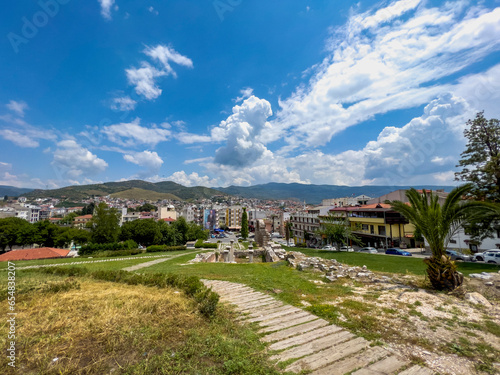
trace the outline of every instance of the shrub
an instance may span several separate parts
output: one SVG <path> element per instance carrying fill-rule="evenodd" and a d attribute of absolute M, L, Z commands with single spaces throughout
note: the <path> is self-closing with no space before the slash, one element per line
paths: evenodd
<path fill-rule="evenodd" d="M 82 246 L 79 251 L 79 255 L 88 255 L 93 254 L 97 252 L 111 251 L 122 250 L 131 250 L 139 248 L 137 244 L 134 240 L 128 240 L 121 243 L 103 243 L 105 244 L 89 243 L 88 245 Z"/>
<path fill-rule="evenodd" d="M 139 249 L 136 249 L 132 250 L 123 250 L 103 251 L 99 251 L 92 254 L 93 258 L 107 257 L 126 256 L 139 254 L 144 252 L 143 250 Z"/>
<path fill-rule="evenodd" d="M 157 245 L 152 245 L 148 247 L 147 246 L 146 252 L 158 252 L 173 251 L 177 251 L 186 250 L 186 246 L 175 246 Z"/>
<path fill-rule="evenodd" d="M 195 248 L 212 248 L 216 249 L 218 248 L 218 244 L 216 243 L 204 243 L 204 241 L 202 240 L 197 240 L 195 244 Z"/>

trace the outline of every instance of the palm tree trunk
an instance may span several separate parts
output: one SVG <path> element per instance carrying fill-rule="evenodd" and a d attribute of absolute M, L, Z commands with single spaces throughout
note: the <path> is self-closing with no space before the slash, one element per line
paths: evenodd
<path fill-rule="evenodd" d="M 446 290 L 451 291 L 457 288 L 463 284 L 463 274 L 457 271 L 456 263 L 447 256 L 443 255 L 440 257 L 433 256 L 424 260 L 427 265 L 427 273 L 432 286 L 437 290 Z"/>

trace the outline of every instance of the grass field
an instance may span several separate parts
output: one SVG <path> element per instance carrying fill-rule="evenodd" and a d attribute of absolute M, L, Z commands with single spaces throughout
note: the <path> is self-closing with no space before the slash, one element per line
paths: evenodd
<path fill-rule="evenodd" d="M 257 334 L 249 327 L 244 328 L 234 324 L 232 313 L 225 308 L 219 308 L 216 319 L 208 320 L 199 315 L 189 299 L 174 290 L 140 286 L 132 286 L 93 280 L 83 277 L 65 278 L 44 274 L 34 270 L 18 270 L 16 274 L 19 304 L 21 335 L 19 360 L 26 364 L 26 373 L 49 374 L 99 374 L 112 372 L 118 374 L 274 374 L 277 370 L 266 359 L 265 347 L 259 343 Z M 387 340 L 398 332 L 390 327 L 382 328 L 374 317 L 412 316 L 418 313 L 413 306 L 399 304 L 397 310 L 376 306 L 380 293 L 370 292 L 360 296 L 361 283 L 349 280 L 326 283 L 321 273 L 295 271 L 286 262 L 249 264 L 244 260 L 237 264 L 209 263 L 188 263 L 196 252 L 187 251 L 156 253 L 150 255 L 176 256 L 161 263 L 135 271 L 139 273 L 168 273 L 242 283 L 269 294 L 286 303 L 305 308 L 319 316 L 370 340 Z M 416 278 L 424 286 L 425 265 L 421 258 L 416 258 L 289 248 L 309 255 L 331 259 L 353 266 L 366 266 L 372 271 Z M 124 260 L 75 265 L 92 271 L 103 270 L 113 271 L 159 258 L 138 259 L 143 253 Z M 496 265 L 458 262 L 459 268 L 464 274 L 499 271 Z M 50 263 L 59 263 L 63 265 L 89 259 L 59 260 L 16 262 L 16 266 Z M 478 329 L 494 324 L 495 337 L 500 335 L 500 326 L 486 320 Z M 0 335 L 5 335 L 7 324 L 3 321 L 0 325 Z M 0 313 L 6 305 L 4 299 L 0 304 Z M 6 287 L 6 282 L 1 280 L 0 291 Z M 478 335 L 471 327 L 470 334 Z M 7 274 L 0 272 L 0 279 Z M 331 301 L 340 301 L 336 306 Z"/>

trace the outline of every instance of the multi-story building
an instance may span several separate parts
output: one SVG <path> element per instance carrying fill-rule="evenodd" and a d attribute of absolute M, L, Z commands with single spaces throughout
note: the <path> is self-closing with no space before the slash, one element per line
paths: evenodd
<path fill-rule="evenodd" d="M 74 227 L 82 229 L 85 228 L 87 223 L 92 219 L 93 215 L 89 214 L 85 215 L 75 217 L 74 222 Z"/>
<path fill-rule="evenodd" d="M 311 237 L 313 237 L 315 232 L 320 229 L 320 221 L 318 213 L 301 212 L 297 212 L 290 215 L 290 222 L 292 226 L 293 237 L 294 237 L 296 243 L 306 243 L 311 240 Z"/>
<path fill-rule="evenodd" d="M 188 222 L 194 222 L 195 220 L 195 211 L 193 207 L 194 206 L 186 206 L 181 210 L 180 215 L 182 217 Z"/>
<path fill-rule="evenodd" d="M 241 206 L 231 206 L 225 209 L 225 225 L 231 230 L 241 230 L 241 220 L 243 211 L 243 207 Z"/>
<path fill-rule="evenodd" d="M 332 209 L 330 212 L 334 215 L 347 220 L 353 233 L 361 238 L 364 245 L 380 248 L 391 247 L 415 247 L 415 241 L 413 237 L 414 226 L 398 212 L 393 210 L 389 204 L 378 203 L 359 207 L 341 207 Z"/>
<path fill-rule="evenodd" d="M 348 197 L 328 199 L 322 200 L 322 206 L 334 206 L 338 207 L 353 206 L 357 206 L 366 205 L 372 198 L 365 195 L 359 195 L 361 196 L 353 197 Z"/>

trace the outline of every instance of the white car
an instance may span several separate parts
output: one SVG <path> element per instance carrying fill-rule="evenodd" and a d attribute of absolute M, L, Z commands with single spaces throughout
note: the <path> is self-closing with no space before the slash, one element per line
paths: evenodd
<path fill-rule="evenodd" d="M 342 246 L 340 249 L 340 251 L 354 252 L 354 249 L 350 246 Z"/>
<path fill-rule="evenodd" d="M 358 251 L 363 253 L 376 254 L 378 253 L 377 249 L 373 247 L 365 247 L 358 250 Z"/>
<path fill-rule="evenodd" d="M 491 263 L 500 264 L 500 252 L 492 252 L 488 251 L 484 253 L 484 259 L 485 263 Z"/>
<path fill-rule="evenodd" d="M 330 245 L 327 245 L 321 248 L 323 250 L 336 251 L 336 248 L 335 247 Z"/>
<path fill-rule="evenodd" d="M 485 261 L 485 257 L 495 253 L 500 253 L 500 250 L 496 249 L 491 249 L 484 252 L 478 253 L 477 253 L 473 256 L 472 261 Z"/>

